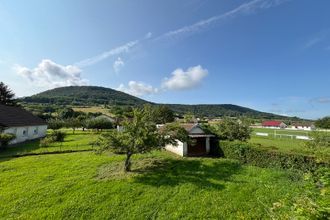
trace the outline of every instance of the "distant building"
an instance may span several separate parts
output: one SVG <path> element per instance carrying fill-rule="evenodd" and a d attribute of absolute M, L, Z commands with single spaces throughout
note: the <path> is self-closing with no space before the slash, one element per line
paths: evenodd
<path fill-rule="evenodd" d="M 31 140 L 39 138 L 46 136 L 47 127 L 47 123 L 42 119 L 23 109 L 19 107 L 7 106 L 0 104 L 0 132 L 13 134 L 17 137 L 9 143 L 12 144 L 19 143 L 27 140 Z"/>
<path fill-rule="evenodd" d="M 181 124 L 181 125 L 189 134 L 189 136 L 192 140 L 192 142 L 188 144 L 188 143 L 177 140 L 177 146 L 173 145 L 166 145 L 165 148 L 168 151 L 172 152 L 181 156 L 201 156 L 206 155 L 210 153 L 210 138 L 214 137 L 214 135 L 206 134 L 206 132 L 197 124 L 190 123 L 188 124 Z M 163 126 L 159 128 L 161 129 Z"/>
<path fill-rule="evenodd" d="M 301 130 L 310 131 L 315 129 L 315 126 L 311 123 L 293 123 L 290 127 L 290 129 L 295 130 Z"/>
<path fill-rule="evenodd" d="M 287 126 L 284 122 L 278 121 L 265 121 L 262 123 L 262 127 L 267 128 L 287 128 Z"/>

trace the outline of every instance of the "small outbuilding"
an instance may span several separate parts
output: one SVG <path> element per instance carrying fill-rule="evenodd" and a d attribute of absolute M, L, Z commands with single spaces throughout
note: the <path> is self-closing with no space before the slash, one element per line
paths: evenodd
<path fill-rule="evenodd" d="M 8 133 L 13 134 L 17 137 L 9 143 L 12 144 L 23 142 L 27 140 L 31 140 L 39 138 L 46 136 L 47 128 L 47 123 L 42 119 L 23 109 L 23 108 L 11 106 L 7 106 L 0 104 L 0 133 Z"/>
<path fill-rule="evenodd" d="M 295 130 L 301 130 L 308 131 L 315 130 L 315 128 L 314 124 L 306 122 L 305 123 L 303 122 L 301 123 L 293 123 L 290 127 L 290 129 Z"/>
<path fill-rule="evenodd" d="M 166 145 L 165 148 L 168 151 L 172 152 L 181 156 L 201 156 L 208 155 L 210 152 L 210 138 L 214 137 L 214 135 L 208 134 L 201 128 L 199 124 L 181 124 L 182 127 L 189 133 L 189 137 L 192 139 L 191 143 L 182 142 L 178 140 L 177 141 L 177 146 L 173 145 Z"/>

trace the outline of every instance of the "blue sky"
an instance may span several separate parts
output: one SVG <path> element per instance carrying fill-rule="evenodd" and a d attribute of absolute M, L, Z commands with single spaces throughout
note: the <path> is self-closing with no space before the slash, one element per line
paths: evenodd
<path fill-rule="evenodd" d="M 330 1 L 326 0 L 188 0 L 165 0 L 146 0 L 80 1 L 76 0 L 38 1 L 0 0 L 0 80 L 6 83 L 20 96 L 25 96 L 59 86 L 78 85 L 95 85 L 113 88 L 156 102 L 164 103 L 211 104 L 231 103 L 267 112 L 313 119 L 330 115 L 330 38 Z"/>

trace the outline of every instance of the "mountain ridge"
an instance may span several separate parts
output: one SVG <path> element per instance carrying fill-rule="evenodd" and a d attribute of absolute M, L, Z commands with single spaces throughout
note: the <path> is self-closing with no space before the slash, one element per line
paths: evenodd
<path fill-rule="evenodd" d="M 137 106 L 145 104 L 158 105 L 163 105 L 167 106 L 175 112 L 182 115 L 189 112 L 197 116 L 210 117 L 216 117 L 229 116 L 234 117 L 241 116 L 245 116 L 253 118 L 274 119 L 287 119 L 292 117 L 283 116 L 270 113 L 264 112 L 241 106 L 232 104 L 182 104 L 154 103 L 114 89 L 98 86 L 69 86 L 67 87 L 61 87 L 49 90 L 27 97 L 19 99 L 21 101 L 25 103 L 44 104 L 48 104 L 78 106 L 91 106 L 107 104 L 108 105 Z"/>

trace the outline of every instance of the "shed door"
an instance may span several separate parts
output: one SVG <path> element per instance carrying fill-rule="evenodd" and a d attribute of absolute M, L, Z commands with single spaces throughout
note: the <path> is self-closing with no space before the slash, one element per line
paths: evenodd
<path fill-rule="evenodd" d="M 188 145 L 188 155 L 190 156 L 194 156 L 205 155 L 206 153 L 206 139 L 203 137 L 199 137 L 201 138 L 193 138 L 193 143 Z"/>

